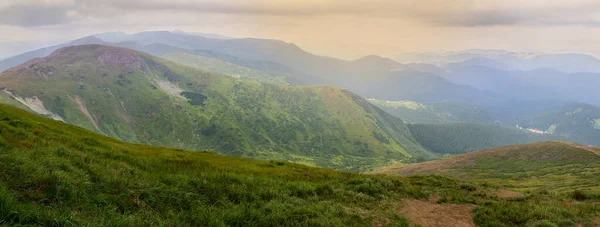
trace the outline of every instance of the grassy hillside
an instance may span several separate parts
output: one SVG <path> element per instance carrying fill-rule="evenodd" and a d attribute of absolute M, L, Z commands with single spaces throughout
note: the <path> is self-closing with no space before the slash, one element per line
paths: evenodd
<path fill-rule="evenodd" d="M 450 123 L 446 124 L 412 124 L 408 125 L 412 134 L 417 140 L 421 144 L 428 149 L 439 154 L 448 154 L 453 155 L 466 153 L 491 148 L 516 144 L 522 144 L 561 139 L 561 137 L 545 134 L 537 134 L 519 128 L 496 125 L 490 125 L 471 123 Z"/>
<path fill-rule="evenodd" d="M 490 182 L 518 190 L 543 190 L 563 192 L 577 189 L 587 192 L 600 193 L 598 178 L 600 171 L 600 148 L 583 146 L 564 142 L 541 142 L 532 144 L 501 147 L 433 161 L 397 167 L 385 168 L 376 172 L 397 175 L 428 174 L 438 174 L 468 179 Z"/>
<path fill-rule="evenodd" d="M 291 75 L 278 72 L 268 72 L 250 68 L 223 61 L 215 58 L 210 58 L 187 53 L 175 52 L 177 53 L 170 53 L 161 57 L 169 60 L 180 63 L 187 66 L 208 70 L 237 78 L 241 78 L 254 80 L 265 83 L 282 84 L 289 84 L 289 82 L 285 79 Z"/>
<path fill-rule="evenodd" d="M 47 58 L 35 59 L 0 74 L 1 101 L 12 104 L 17 101 L 38 113 L 117 138 L 131 142 L 194 150 L 208 150 L 230 155 L 263 159 L 287 160 L 312 165 L 355 171 L 365 171 L 388 163 L 436 157 L 417 144 L 404 123 L 400 120 L 372 106 L 365 100 L 349 92 L 330 86 L 298 87 L 285 85 L 263 84 L 254 81 L 237 79 L 181 65 L 132 50 L 96 45 L 85 45 L 59 49 Z"/>
<path fill-rule="evenodd" d="M 569 223 L 590 226 L 600 211 L 600 207 L 580 202 L 565 207 L 564 201 L 574 201 L 550 195 L 531 195 L 517 199 L 506 199 L 494 195 L 496 189 L 485 186 L 437 176 L 394 177 L 390 176 L 355 174 L 310 167 L 278 161 L 260 161 L 224 156 L 203 152 L 193 152 L 126 143 L 67 124 L 34 115 L 10 106 L 0 104 L 0 225 L 63 226 L 302 226 L 406 226 L 420 222 L 420 214 L 411 212 L 411 205 L 420 205 L 412 209 L 437 208 L 458 208 L 460 217 L 468 217 L 467 222 L 483 226 L 533 226 L 539 223 Z M 451 216 L 443 209 L 433 218 L 440 223 L 452 223 L 456 217 Z M 528 211 L 514 214 L 507 209 Z"/>
<path fill-rule="evenodd" d="M 451 101 L 432 103 L 421 103 L 410 101 L 386 101 L 374 99 L 369 99 L 370 102 L 391 114 L 402 119 L 408 123 L 441 123 L 462 122 L 485 123 L 494 123 L 495 119 L 494 115 L 481 106 L 465 102 Z"/>
<path fill-rule="evenodd" d="M 529 120 L 522 121 L 521 124 L 526 127 L 537 128 L 565 137 L 572 141 L 579 143 L 597 146 L 600 146 L 600 107 L 593 106 L 585 104 L 571 104 L 550 110 L 536 116 Z"/>

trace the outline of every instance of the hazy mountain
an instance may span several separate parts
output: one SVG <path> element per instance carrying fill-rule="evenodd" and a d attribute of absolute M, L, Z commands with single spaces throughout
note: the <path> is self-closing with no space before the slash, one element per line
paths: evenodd
<path fill-rule="evenodd" d="M 212 71 L 234 77 L 254 80 L 265 83 L 282 84 L 289 84 L 286 78 L 292 77 L 291 75 L 284 73 L 270 73 L 267 71 L 258 70 L 227 62 L 214 58 L 205 57 L 197 55 L 179 52 L 175 52 L 164 55 L 163 58 L 188 66 Z"/>
<path fill-rule="evenodd" d="M 54 46 L 39 49 L 31 51 L 15 56 L 5 59 L 0 61 L 0 72 L 23 63 L 29 60 L 34 58 L 38 58 L 47 56 L 58 49 L 67 46 L 73 45 L 92 44 L 107 44 L 102 40 L 92 36 L 82 38 L 66 43 Z"/>
<path fill-rule="evenodd" d="M 475 50 L 420 53 L 410 53 L 404 54 L 395 58 L 401 62 L 406 63 L 428 63 L 443 67 L 459 64 L 466 66 L 484 66 L 501 70 L 511 70 L 526 71 L 544 68 L 548 68 L 567 73 L 586 72 L 593 72 L 600 73 L 600 60 L 595 57 L 590 55 L 573 53 L 557 54 L 532 53 L 526 52 L 514 52 L 502 50 Z"/>
<path fill-rule="evenodd" d="M 128 49 L 96 45 L 86 45 L 61 48 L 45 58 L 35 59 L 0 74 L 1 100 L 10 100 L 9 105 L 17 102 L 35 112 L 120 139 L 131 142 L 197 150 L 210 150 L 229 155 L 268 159 L 283 159 L 320 166 L 351 170 L 364 170 L 393 161 L 406 161 L 410 159 L 436 157 L 417 144 L 402 121 L 382 111 L 356 95 L 332 86 L 295 87 L 284 85 L 261 84 L 254 81 L 242 80 L 184 66 Z"/>
<path fill-rule="evenodd" d="M 200 36 L 213 39 L 236 39 L 233 37 L 231 37 L 218 34 L 210 33 L 191 32 L 182 31 L 180 30 L 175 30 L 177 31 L 173 31 L 173 33 L 178 34 L 188 35 L 195 36 Z"/>
<path fill-rule="evenodd" d="M 206 37 L 185 35 L 162 31 L 143 32 L 130 35 L 119 33 L 105 33 L 83 39 L 89 42 L 99 42 L 103 38 L 117 43 L 101 43 L 134 49 L 161 56 L 172 52 L 183 52 L 217 59 L 231 63 L 272 73 L 283 73 L 291 75 L 285 80 L 291 84 L 317 85 L 322 84 L 332 84 L 357 93 L 362 96 L 388 100 L 396 100 L 405 99 L 421 101 L 438 101 L 455 100 L 482 103 L 498 103 L 500 98 L 497 94 L 482 92 L 467 86 L 459 86 L 449 82 L 435 75 L 416 71 L 404 65 L 389 59 L 377 56 L 369 56 L 352 61 L 348 61 L 327 57 L 319 56 L 306 52 L 295 45 L 276 40 L 256 39 L 247 38 L 243 39 L 211 39 Z M 21 56 L 17 62 L 12 62 L 6 65 L 14 65 L 32 57 L 44 57 L 48 52 L 38 51 L 33 55 Z M 50 48 L 54 50 L 66 45 Z"/>
<path fill-rule="evenodd" d="M 441 74 L 442 77 L 454 83 L 468 85 L 479 89 L 492 91 L 496 93 L 522 101 L 533 101 L 550 100 L 568 102 L 583 102 L 596 105 L 600 105 L 600 94 L 596 88 L 600 81 L 600 74 L 584 73 L 567 74 L 556 70 L 548 69 L 540 69 L 528 71 L 505 71 L 483 66 L 475 66 L 453 65 L 446 74 Z"/>

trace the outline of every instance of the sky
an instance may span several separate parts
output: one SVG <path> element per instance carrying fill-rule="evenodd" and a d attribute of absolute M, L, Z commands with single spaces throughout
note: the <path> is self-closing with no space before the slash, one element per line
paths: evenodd
<path fill-rule="evenodd" d="M 590 0 L 506 0 L 499 1 L 483 0 L 299 0 L 0 0 L 0 58 L 97 33 L 119 31 L 130 33 L 152 30 L 181 30 L 192 32 L 215 33 L 235 37 L 248 37 L 277 39 L 293 43 L 312 53 L 346 59 L 354 59 L 365 55 L 376 54 L 393 58 L 407 52 L 423 52 L 474 49 L 501 49 L 523 52 L 574 52 L 600 55 L 600 1 Z"/>

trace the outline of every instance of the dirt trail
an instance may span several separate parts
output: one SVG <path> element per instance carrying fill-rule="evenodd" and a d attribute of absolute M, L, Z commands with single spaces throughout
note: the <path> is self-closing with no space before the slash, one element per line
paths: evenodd
<path fill-rule="evenodd" d="M 438 204 L 426 201 L 418 200 L 404 200 L 402 208 L 398 210 L 400 214 L 408 218 L 411 223 L 426 227 L 472 227 L 476 225 L 473 222 L 473 209 L 477 206 L 473 205 L 445 204 Z"/>
<path fill-rule="evenodd" d="M 522 193 L 513 191 L 507 190 L 498 190 L 500 191 L 495 191 L 490 194 L 497 196 L 499 198 L 515 198 L 521 196 L 521 194 Z"/>

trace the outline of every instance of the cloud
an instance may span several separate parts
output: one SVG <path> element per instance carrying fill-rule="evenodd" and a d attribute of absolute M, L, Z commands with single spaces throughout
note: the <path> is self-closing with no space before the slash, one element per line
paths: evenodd
<path fill-rule="evenodd" d="M 3 8 L 0 8 L 0 24 L 27 27 L 31 27 L 47 25 L 61 24 L 69 21 L 68 8 L 60 6 L 48 5 L 43 6 L 29 5 L 14 5 Z"/>
<path fill-rule="evenodd" d="M 596 12 L 600 12 L 600 3 L 588 0 L 531 0 L 527 1 L 507 0 L 502 1 L 480 0 L 458 0 L 454 1 L 438 0 L 292 0 L 285 1 L 275 0 L 114 0 L 24 0 L 15 5 L 0 5 L 0 24 L 27 27 L 68 23 L 72 21 L 85 19 L 96 20 L 109 19 L 119 15 L 128 14 L 137 15 L 170 14 L 174 17 L 179 17 L 183 14 L 223 14 L 237 17 L 250 16 L 277 16 L 294 18 L 327 16 L 378 17 L 395 20 L 407 20 L 439 26 L 460 27 L 523 25 L 562 26 L 571 25 L 598 26 L 600 19 Z"/>

